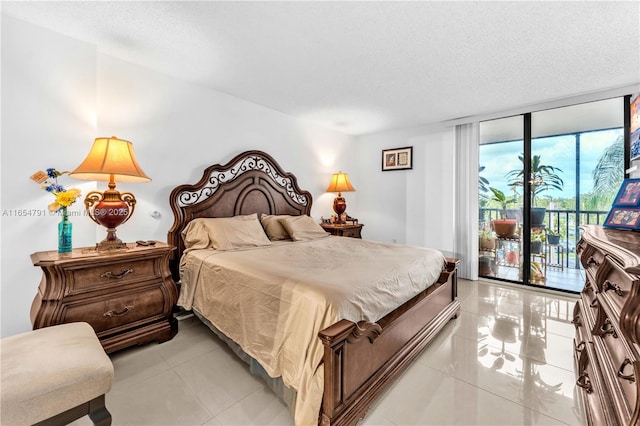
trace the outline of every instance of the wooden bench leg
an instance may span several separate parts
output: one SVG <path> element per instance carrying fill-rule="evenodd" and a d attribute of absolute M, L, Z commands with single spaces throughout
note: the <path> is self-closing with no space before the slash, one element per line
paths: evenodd
<path fill-rule="evenodd" d="M 71 422 L 87 415 L 89 416 L 95 426 L 110 426 L 112 419 L 110 414 L 105 405 L 105 396 L 104 394 L 92 400 L 68 410 L 64 412 L 35 424 L 34 426 L 55 426 L 66 425 Z"/>
<path fill-rule="evenodd" d="M 104 402 L 104 395 L 100 395 L 100 396 L 93 400 L 89 401 L 89 417 L 95 426 L 111 426 L 111 414 L 107 408 Z"/>
<path fill-rule="evenodd" d="M 95 426 L 110 426 L 112 421 L 111 414 L 107 409 L 105 403 L 105 396 L 104 394 L 89 402 L 89 416 Z"/>

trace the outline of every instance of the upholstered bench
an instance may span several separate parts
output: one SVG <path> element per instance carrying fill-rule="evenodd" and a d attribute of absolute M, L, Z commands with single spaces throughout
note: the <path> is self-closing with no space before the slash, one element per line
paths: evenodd
<path fill-rule="evenodd" d="M 103 349 L 92 327 L 84 321 L 48 327 L 9 337 L 0 340 L 0 398 L 1 402 L 0 423 L 4 425 L 21 425 L 44 424 L 51 425 L 66 424 L 88 414 L 95 425 L 111 425 L 111 416 L 105 406 L 105 394 L 110 390 L 113 379 L 113 365 Z"/>

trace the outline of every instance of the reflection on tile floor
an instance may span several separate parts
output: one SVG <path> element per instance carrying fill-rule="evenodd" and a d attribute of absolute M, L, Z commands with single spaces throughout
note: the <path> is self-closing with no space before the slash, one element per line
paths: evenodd
<path fill-rule="evenodd" d="M 571 313 L 576 299 L 565 295 L 540 294 L 528 289 L 479 281 L 459 280 L 459 296 L 462 306 L 461 317 L 450 322 L 443 331 L 384 395 L 375 402 L 361 425 L 580 425 L 582 418 L 575 399 Z M 113 416 L 113 425 L 293 425 L 286 407 L 203 325 L 195 318 L 181 321 L 179 334 L 170 342 L 128 349 L 111 355 L 115 368 L 115 383 L 107 398 L 107 405 Z M 77 425 L 91 425 L 87 417 L 73 423 Z"/>

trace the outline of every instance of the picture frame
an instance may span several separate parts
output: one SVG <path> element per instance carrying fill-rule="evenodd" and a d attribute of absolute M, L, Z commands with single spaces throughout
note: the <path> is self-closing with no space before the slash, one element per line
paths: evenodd
<path fill-rule="evenodd" d="M 413 147 L 403 147 L 401 148 L 395 148 L 382 150 L 382 171 L 401 170 L 413 169 L 413 157 L 412 155 Z"/>
<path fill-rule="evenodd" d="M 624 180 L 615 198 L 613 203 L 613 207 L 640 207 L 640 178 L 630 178 Z"/>
<path fill-rule="evenodd" d="M 610 211 L 602 227 L 611 228 L 615 228 L 636 230 L 640 229 L 640 208 L 635 208 L 613 207 Z"/>
<path fill-rule="evenodd" d="M 630 104 L 630 126 L 629 130 L 630 134 L 630 160 L 632 161 L 640 159 L 640 93 L 635 96 L 635 97 Z"/>

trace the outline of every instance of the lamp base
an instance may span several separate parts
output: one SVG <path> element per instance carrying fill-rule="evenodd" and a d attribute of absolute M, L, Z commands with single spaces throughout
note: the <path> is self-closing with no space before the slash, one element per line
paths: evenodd
<path fill-rule="evenodd" d="M 336 224 L 342 224 L 346 223 L 342 220 L 342 215 L 346 210 L 347 206 L 345 198 L 340 195 L 342 194 L 340 194 L 334 199 L 333 208 L 333 209 L 337 216 Z"/>
<path fill-rule="evenodd" d="M 103 192 L 93 191 L 87 194 L 85 201 L 85 206 L 89 216 L 94 222 L 107 228 L 107 235 L 105 239 L 96 245 L 96 249 L 100 251 L 126 248 L 126 243 L 123 243 L 116 235 L 116 228 L 127 221 L 131 216 L 135 208 L 136 200 L 132 193 L 124 192 L 121 193 L 115 189 L 115 183 L 111 181 L 109 184 L 109 189 Z"/>
<path fill-rule="evenodd" d="M 126 244 L 116 236 L 116 229 L 107 229 L 107 237 L 101 242 L 96 244 L 96 250 L 101 251 L 105 251 L 116 250 L 126 248 Z"/>

